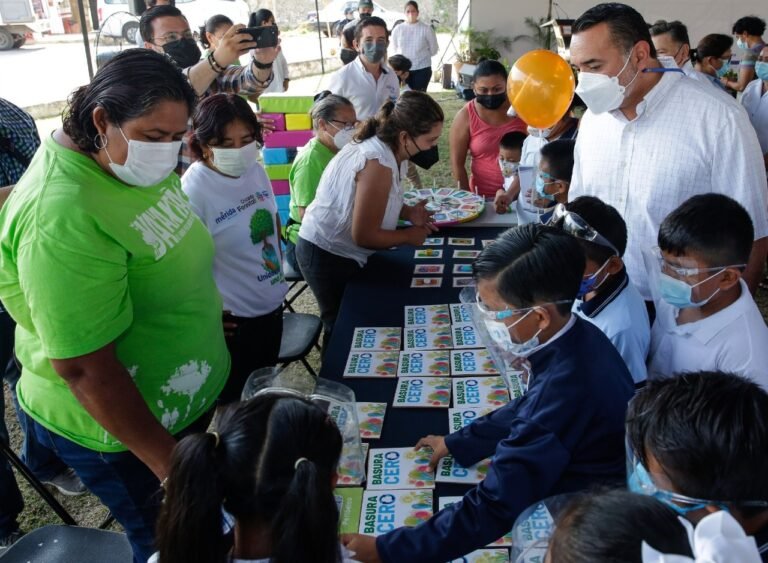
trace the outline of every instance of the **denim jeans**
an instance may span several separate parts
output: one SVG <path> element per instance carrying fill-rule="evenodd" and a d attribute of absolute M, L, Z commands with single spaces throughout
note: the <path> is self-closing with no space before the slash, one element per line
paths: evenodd
<path fill-rule="evenodd" d="M 361 267 L 353 260 L 330 253 L 313 244 L 299 237 L 296 249 L 296 257 L 303 276 L 316 298 L 320 312 L 320 316 L 324 326 L 323 351 L 327 348 L 346 285 L 353 278 L 361 271 Z"/>
<path fill-rule="evenodd" d="M 49 449 L 74 470 L 89 490 L 99 498 L 125 530 L 132 548 L 135 563 L 145 563 L 155 551 L 155 527 L 162 497 L 162 491 L 158 480 L 145 464 L 129 451 L 113 453 L 98 452 L 79 445 L 47 429 L 22 412 L 21 416 L 27 418 L 27 428 L 33 433 L 41 447 Z M 204 415 L 176 437 L 196 432 L 205 432 L 211 419 L 211 415 Z"/>

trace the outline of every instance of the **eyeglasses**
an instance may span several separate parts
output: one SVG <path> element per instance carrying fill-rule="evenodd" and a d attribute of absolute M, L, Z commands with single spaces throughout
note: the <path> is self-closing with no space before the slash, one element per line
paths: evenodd
<path fill-rule="evenodd" d="M 567 210 L 564 204 L 560 203 L 555 206 L 552 216 L 547 224 L 548 226 L 558 227 L 565 232 L 577 238 L 609 248 L 619 257 L 620 254 L 616 247 L 596 230 L 589 225 L 582 217 L 575 213 Z M 539 174 L 545 174 L 543 171 Z"/>
<path fill-rule="evenodd" d="M 194 40 L 194 36 L 191 30 L 187 30 L 181 33 L 174 32 L 170 32 L 160 37 L 156 37 L 153 43 L 157 45 L 157 40 L 163 40 L 163 44 L 174 42 L 183 39 L 190 39 Z"/>
<path fill-rule="evenodd" d="M 691 277 L 701 273 L 718 272 L 729 268 L 742 269 L 746 267 L 746 264 L 736 264 L 730 265 L 709 267 L 705 268 L 687 267 L 683 267 L 672 264 L 665 260 L 662 254 L 661 249 L 657 246 L 652 249 L 653 255 L 658 261 L 662 272 L 675 274 L 678 277 Z"/>
<path fill-rule="evenodd" d="M 540 304 L 529 307 L 516 309 L 512 309 L 507 306 L 504 310 L 498 311 L 492 310 L 488 308 L 481 298 L 479 292 L 476 292 L 476 304 L 478 309 L 482 316 L 486 317 L 487 319 L 500 321 L 509 317 L 526 313 L 538 308 L 541 308 L 547 305 L 556 305 L 560 304 L 573 303 L 573 300 L 559 300 Z"/>
<path fill-rule="evenodd" d="M 338 124 L 342 127 L 338 127 L 334 126 L 337 129 L 353 129 L 357 126 L 358 122 L 357 121 L 353 122 L 347 122 L 339 120 L 334 119 L 330 119 L 329 122 Z"/>

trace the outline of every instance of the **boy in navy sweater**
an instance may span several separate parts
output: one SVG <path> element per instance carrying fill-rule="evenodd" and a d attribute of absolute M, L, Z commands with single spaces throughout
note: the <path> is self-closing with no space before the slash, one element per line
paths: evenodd
<path fill-rule="evenodd" d="M 447 437 L 426 436 L 416 446 L 433 448 L 432 466 L 449 453 L 463 466 L 470 466 L 492 455 L 492 464 L 484 481 L 467 493 L 461 501 L 446 508 L 416 528 L 399 528 L 377 538 L 355 535 L 343 538 L 359 562 L 436 563 L 451 560 L 491 543 L 509 531 L 518 515 L 531 504 L 554 494 L 584 489 L 596 483 L 619 483 L 625 478 L 624 421 L 626 406 L 634 391 L 632 378 L 617 350 L 598 328 L 570 313 L 585 269 L 585 257 L 576 239 L 557 229 L 533 223 L 508 230 L 484 250 L 473 265 L 479 296 L 478 307 L 494 342 L 507 355 L 526 357 L 532 369 L 526 394 Z"/>

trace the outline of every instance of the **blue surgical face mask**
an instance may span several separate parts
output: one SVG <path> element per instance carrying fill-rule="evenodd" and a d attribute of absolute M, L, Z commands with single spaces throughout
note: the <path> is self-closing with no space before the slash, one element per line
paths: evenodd
<path fill-rule="evenodd" d="M 597 271 L 590 275 L 582 278 L 582 279 L 577 297 L 581 299 L 586 295 L 598 289 L 605 281 L 610 276 L 606 276 L 597 284 L 597 278 L 601 271 L 609 264 L 610 257 Z"/>
<path fill-rule="evenodd" d="M 693 288 L 711 279 L 725 270 L 723 269 L 705 279 L 693 285 L 690 285 L 683 281 L 672 277 L 665 273 L 661 272 L 659 278 L 659 291 L 662 298 L 668 303 L 677 308 L 702 307 L 718 294 L 721 288 L 718 288 L 708 297 L 701 301 L 695 303 L 692 299 L 692 292 Z"/>
<path fill-rule="evenodd" d="M 717 77 L 720 78 L 724 77 L 728 72 L 730 68 L 730 60 L 729 58 L 726 62 L 726 59 L 721 59 L 722 65 L 716 72 Z"/>
<path fill-rule="evenodd" d="M 768 81 L 768 62 L 762 61 L 758 61 L 755 65 L 755 71 L 756 75 L 759 79 L 764 81 Z"/>
<path fill-rule="evenodd" d="M 555 182 L 545 182 L 543 176 L 539 172 L 536 177 L 535 184 L 535 189 L 537 194 L 540 198 L 545 199 L 551 201 L 555 201 L 555 195 L 551 194 L 547 194 L 545 191 L 545 186 Z"/>
<path fill-rule="evenodd" d="M 741 39 L 743 38 L 738 38 L 736 42 L 737 47 L 740 49 L 744 50 L 748 49 L 748 45 L 745 40 Z"/>
<path fill-rule="evenodd" d="M 540 342 L 538 337 L 543 329 L 540 329 L 533 337 L 526 341 L 521 343 L 513 341 L 510 334 L 510 330 L 519 323 L 534 310 L 531 309 L 520 318 L 512 324 L 508 326 L 501 321 L 489 320 L 484 321 L 490 337 L 493 343 L 506 353 L 516 357 L 525 357 L 530 354 L 533 350 L 539 346 Z"/>
<path fill-rule="evenodd" d="M 651 496 L 661 501 L 681 516 L 685 516 L 689 513 L 709 506 L 713 503 L 707 502 L 698 502 L 698 499 L 690 499 L 691 504 L 686 506 L 680 506 L 671 500 L 672 494 L 657 488 L 650 475 L 643 465 L 639 461 L 633 466 L 633 470 L 628 475 L 628 488 L 631 492 L 647 496 Z M 682 495 L 674 495 L 681 499 L 687 499 Z M 721 508 L 728 510 L 725 506 L 722 506 Z"/>

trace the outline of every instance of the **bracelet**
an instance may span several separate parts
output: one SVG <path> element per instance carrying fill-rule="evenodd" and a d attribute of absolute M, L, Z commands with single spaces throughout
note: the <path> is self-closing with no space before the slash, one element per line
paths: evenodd
<path fill-rule="evenodd" d="M 222 74 L 224 71 L 226 69 L 217 63 L 214 57 L 213 52 L 212 52 L 207 56 L 207 60 L 212 70 L 218 74 Z"/>
<path fill-rule="evenodd" d="M 271 69 L 273 65 L 273 62 L 267 63 L 262 63 L 258 61 L 255 57 L 252 57 L 252 62 L 255 67 L 262 70 Z"/>

